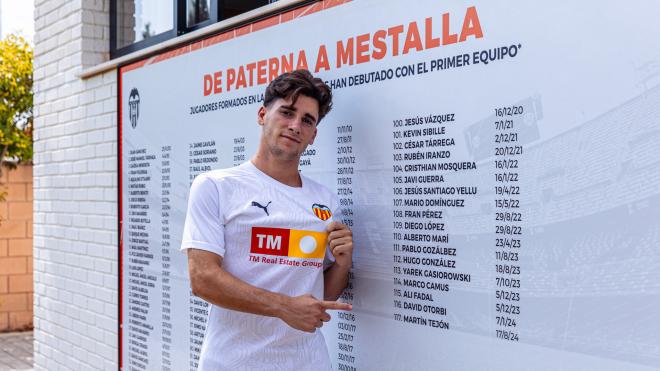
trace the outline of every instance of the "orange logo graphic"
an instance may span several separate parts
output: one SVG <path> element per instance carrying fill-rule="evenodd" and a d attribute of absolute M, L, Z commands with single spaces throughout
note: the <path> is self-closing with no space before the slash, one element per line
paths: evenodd
<path fill-rule="evenodd" d="M 315 215 L 320 219 L 324 221 L 328 219 L 332 216 L 332 214 L 330 210 L 327 206 L 319 204 L 315 204 L 311 207 Z"/>

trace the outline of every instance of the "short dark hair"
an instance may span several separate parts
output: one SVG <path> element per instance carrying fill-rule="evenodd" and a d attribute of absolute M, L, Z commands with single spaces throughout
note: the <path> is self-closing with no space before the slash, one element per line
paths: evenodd
<path fill-rule="evenodd" d="M 284 73 L 272 80 L 266 89 L 264 99 L 264 106 L 268 106 L 275 100 L 279 98 L 284 99 L 291 99 L 294 105 L 299 95 L 303 95 L 314 99 L 318 102 L 319 108 L 319 116 L 317 124 L 332 109 L 332 94 L 330 88 L 322 79 L 315 77 L 307 70 L 302 69 Z"/>

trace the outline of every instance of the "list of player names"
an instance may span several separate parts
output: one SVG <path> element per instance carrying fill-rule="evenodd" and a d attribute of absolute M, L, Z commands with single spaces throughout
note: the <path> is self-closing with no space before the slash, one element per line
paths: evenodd
<path fill-rule="evenodd" d="M 450 299 L 450 294 L 455 283 L 470 284 L 471 273 L 463 270 L 460 259 L 461 251 L 453 245 L 451 221 L 447 216 L 447 211 L 466 207 L 478 193 L 477 187 L 471 184 L 465 184 L 463 173 L 476 171 L 476 164 L 471 161 L 457 158 L 454 151 L 457 141 L 452 131 L 458 120 L 454 113 L 427 113 L 419 116 L 403 117 L 392 120 L 392 236 L 393 266 L 393 320 L 440 330 L 451 330 L 446 304 Z"/>

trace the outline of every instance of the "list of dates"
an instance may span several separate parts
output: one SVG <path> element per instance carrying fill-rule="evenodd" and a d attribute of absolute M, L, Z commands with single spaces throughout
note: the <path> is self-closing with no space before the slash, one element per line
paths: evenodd
<path fill-rule="evenodd" d="M 340 124 L 336 127 L 337 157 L 336 184 L 340 205 L 340 214 L 337 219 L 352 228 L 354 224 L 354 209 L 353 186 L 356 165 L 353 137 L 353 126 L 349 124 Z M 356 357 L 357 352 L 355 348 L 359 315 L 354 312 L 340 311 L 336 314 L 337 338 L 337 352 L 336 357 L 338 370 L 351 371 L 358 370 Z M 341 295 L 341 299 L 348 303 L 353 304 L 354 269 L 350 269 L 349 274 L 349 281 L 348 286 Z"/>
<path fill-rule="evenodd" d="M 524 164 L 523 153 L 524 149 L 520 139 L 518 129 L 523 123 L 524 106 L 518 105 L 493 109 L 495 119 L 492 124 L 494 129 L 493 142 L 493 191 L 495 195 L 493 208 L 494 212 L 494 260 L 495 312 L 495 338 L 507 341 L 520 341 L 519 329 L 521 312 L 521 290 L 523 286 L 522 279 L 521 256 L 524 250 L 523 241 L 523 222 L 525 217 L 521 203 L 521 168 Z"/>

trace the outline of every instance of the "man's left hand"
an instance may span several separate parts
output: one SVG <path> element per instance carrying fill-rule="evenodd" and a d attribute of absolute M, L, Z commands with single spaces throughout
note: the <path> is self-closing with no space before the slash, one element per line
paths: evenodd
<path fill-rule="evenodd" d="M 347 225 L 333 220 L 326 229 L 328 233 L 328 241 L 332 255 L 334 256 L 336 261 L 335 264 L 344 267 L 348 269 L 351 268 L 352 262 L 353 241 L 352 236 L 352 232 Z"/>

